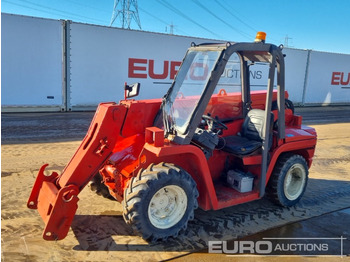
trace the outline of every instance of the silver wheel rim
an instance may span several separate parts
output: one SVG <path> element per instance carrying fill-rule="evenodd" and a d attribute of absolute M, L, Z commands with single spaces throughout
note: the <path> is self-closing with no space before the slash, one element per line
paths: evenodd
<path fill-rule="evenodd" d="M 302 194 L 304 187 L 306 179 L 306 173 L 303 165 L 298 163 L 295 164 L 289 169 L 285 177 L 284 184 L 284 192 L 287 199 L 292 201 L 296 199 Z"/>
<path fill-rule="evenodd" d="M 187 196 L 184 190 L 180 187 L 176 185 L 170 185 L 162 188 L 155 193 L 152 198 L 149 204 L 148 211 L 148 216 L 151 224 L 157 228 L 164 229 L 170 228 L 176 224 L 181 220 L 185 213 L 187 208 Z"/>

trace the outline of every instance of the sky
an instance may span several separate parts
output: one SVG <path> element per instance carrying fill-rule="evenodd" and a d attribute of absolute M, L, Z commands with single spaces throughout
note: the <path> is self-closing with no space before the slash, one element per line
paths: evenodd
<path fill-rule="evenodd" d="M 289 47 L 303 49 L 350 54 L 350 0 L 219 0 L 137 0 L 141 30 L 162 33 L 171 33 L 171 31 L 176 35 L 181 35 L 220 40 L 238 42 L 249 42 L 254 40 L 257 31 L 263 31 L 267 33 L 266 41 L 277 45 L 282 44 Z M 115 0 L 1 0 L 1 12 L 8 13 L 55 19 L 65 19 L 84 23 L 110 26 Z M 118 16 L 112 26 L 117 27 L 123 26 Z M 139 30 L 138 24 L 132 20 L 130 28 Z M 117 9 L 122 9 L 120 4 Z"/>

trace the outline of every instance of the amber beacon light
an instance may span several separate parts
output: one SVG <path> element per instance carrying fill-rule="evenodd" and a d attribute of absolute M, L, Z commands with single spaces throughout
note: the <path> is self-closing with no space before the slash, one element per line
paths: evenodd
<path fill-rule="evenodd" d="M 255 37 L 255 42 L 261 42 L 265 43 L 266 35 L 266 33 L 264 32 L 257 32 L 256 39 Z"/>

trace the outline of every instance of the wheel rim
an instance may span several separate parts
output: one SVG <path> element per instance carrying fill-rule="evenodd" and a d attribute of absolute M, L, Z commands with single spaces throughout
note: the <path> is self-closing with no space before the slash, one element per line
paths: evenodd
<path fill-rule="evenodd" d="M 151 224 L 157 228 L 164 229 L 170 228 L 179 222 L 185 214 L 187 206 L 187 196 L 185 192 L 181 187 L 174 185 L 170 185 L 162 188 L 155 193 L 152 198 L 149 204 L 148 211 L 148 216 L 150 220 Z"/>
<path fill-rule="evenodd" d="M 304 168 L 302 164 L 296 163 L 289 169 L 285 177 L 284 184 L 284 191 L 285 195 L 288 200 L 294 200 L 296 199 L 302 194 L 304 187 L 306 179 L 306 173 Z"/>

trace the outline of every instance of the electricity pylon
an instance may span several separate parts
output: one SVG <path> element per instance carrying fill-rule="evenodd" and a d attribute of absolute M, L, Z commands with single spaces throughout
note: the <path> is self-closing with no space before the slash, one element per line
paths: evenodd
<path fill-rule="evenodd" d="M 133 19 L 141 30 L 141 24 L 138 12 L 138 9 L 137 0 L 114 0 L 114 5 L 113 12 L 110 24 L 111 27 L 118 16 L 120 17 L 121 25 L 122 28 L 130 29 L 131 22 Z"/>

